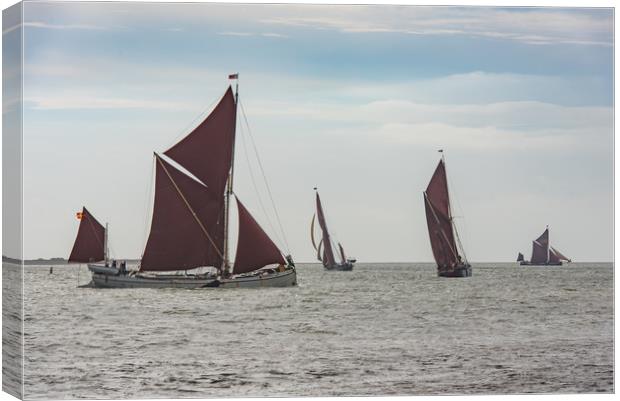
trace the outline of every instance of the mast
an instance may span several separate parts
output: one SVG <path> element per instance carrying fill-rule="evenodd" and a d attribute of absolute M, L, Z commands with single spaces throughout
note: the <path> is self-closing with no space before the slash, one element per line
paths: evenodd
<path fill-rule="evenodd" d="M 104 260 L 106 264 L 107 265 L 109 257 L 108 238 L 108 224 L 106 221 L 104 236 Z"/>
<path fill-rule="evenodd" d="M 547 234 L 547 238 L 546 255 L 547 256 L 546 263 L 548 264 L 550 260 L 550 242 L 549 238 L 548 225 L 546 225 Z"/>
<path fill-rule="evenodd" d="M 229 247 L 229 225 L 230 203 L 230 197 L 233 192 L 234 166 L 235 154 L 237 110 L 238 104 L 238 73 L 236 74 L 229 75 L 229 79 L 236 79 L 235 98 L 235 107 L 233 129 L 233 134 L 231 162 L 231 167 L 229 176 L 227 182 L 227 188 L 225 197 L 224 214 L 225 212 L 224 223 L 224 254 L 222 272 L 226 277 L 230 270 Z"/>

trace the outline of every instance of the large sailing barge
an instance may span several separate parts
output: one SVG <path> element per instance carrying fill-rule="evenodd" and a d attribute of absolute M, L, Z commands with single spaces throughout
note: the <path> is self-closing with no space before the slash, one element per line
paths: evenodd
<path fill-rule="evenodd" d="M 468 277 L 472 275 L 472 269 L 466 258 L 456 227 L 453 222 L 453 218 L 450 203 L 444 157 L 441 158 L 424 194 L 424 202 L 429 236 L 434 258 L 436 262 L 438 275 L 444 277 Z"/>
<path fill-rule="evenodd" d="M 162 154 L 154 153 L 155 169 L 155 192 L 150 233 L 137 271 L 127 271 L 124 266 L 111 265 L 107 255 L 107 231 L 84 207 L 71 261 L 80 263 L 89 262 L 88 267 L 92 274 L 92 285 L 96 287 L 128 288 L 141 287 L 159 288 L 170 287 L 194 288 L 205 287 L 273 287 L 294 286 L 297 282 L 295 267 L 291 255 L 285 256 L 260 226 L 233 190 L 235 137 L 238 99 L 238 83 L 235 95 L 230 85 L 212 112 L 190 133 Z M 229 219 L 233 196 L 238 213 L 238 237 L 234 265 L 230 259 Z M 175 164 L 189 172 L 193 177 L 182 171 Z M 237 79 L 239 75 L 233 74 L 229 79 Z M 204 268 L 212 268 L 204 273 Z"/>
<path fill-rule="evenodd" d="M 561 266 L 565 262 L 571 262 L 571 260 L 565 256 L 556 249 L 550 245 L 549 236 L 549 229 L 547 225 L 545 230 L 537 239 L 532 242 L 532 255 L 529 261 L 524 260 L 523 254 L 519 252 L 517 260 L 520 264 L 525 266 L 529 265 L 542 266 Z"/>
<path fill-rule="evenodd" d="M 356 260 L 352 258 L 347 258 L 343 246 L 338 241 L 339 255 L 340 261 L 336 260 L 335 254 L 333 249 L 332 238 L 328 230 L 326 220 L 319 195 L 317 190 L 316 195 L 316 212 L 313 216 L 311 224 L 311 238 L 312 244 L 317 254 L 317 259 L 321 262 L 326 270 L 343 271 L 351 271 L 353 268 Z M 321 239 L 317 243 L 314 232 L 316 219 L 318 221 L 322 235 Z"/>

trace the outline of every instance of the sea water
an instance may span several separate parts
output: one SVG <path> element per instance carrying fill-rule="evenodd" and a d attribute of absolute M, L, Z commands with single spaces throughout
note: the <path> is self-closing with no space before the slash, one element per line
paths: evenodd
<path fill-rule="evenodd" d="M 479 394 L 613 392 L 613 265 L 608 263 L 574 263 L 560 267 L 521 267 L 514 264 L 474 264 L 472 278 L 437 278 L 434 264 L 357 264 L 352 272 L 329 272 L 314 264 L 298 265 L 298 287 L 265 289 L 108 289 L 76 288 L 90 280 L 85 266 L 78 272 L 76 266 L 55 266 L 51 275 L 48 266 L 25 266 L 24 317 L 25 380 L 24 397 L 31 399 L 54 398 L 172 398 L 195 397 Z"/>

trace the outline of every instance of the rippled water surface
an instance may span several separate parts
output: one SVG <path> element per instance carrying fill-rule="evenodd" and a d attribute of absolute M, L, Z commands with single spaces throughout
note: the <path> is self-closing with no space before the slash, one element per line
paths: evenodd
<path fill-rule="evenodd" d="M 326 272 L 317 265 L 301 265 L 298 269 L 299 287 L 279 289 L 220 289 L 200 290 L 102 289 L 78 288 L 76 267 L 58 266 L 50 276 L 48 266 L 25 267 L 25 398 L 122 398 L 268 396 L 472 394 L 571 392 L 613 392 L 613 268 L 611 264 L 572 264 L 562 267 L 518 267 L 513 264 L 474 265 L 474 277 L 463 279 L 437 278 L 432 264 L 358 264 L 353 272 Z M 85 268 L 78 279 L 83 284 L 89 280 Z"/>

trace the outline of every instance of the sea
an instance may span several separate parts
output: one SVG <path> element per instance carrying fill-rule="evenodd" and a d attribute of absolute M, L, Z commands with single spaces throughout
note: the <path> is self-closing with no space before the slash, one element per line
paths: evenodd
<path fill-rule="evenodd" d="M 358 263 L 352 272 L 330 272 L 315 264 L 298 265 L 298 287 L 262 289 L 109 289 L 77 288 L 90 280 L 85 266 L 54 266 L 51 275 L 48 266 L 25 266 L 23 396 L 28 399 L 188 398 L 290 396 L 342 396 L 559 393 L 614 393 L 613 263 L 573 263 L 560 267 L 521 267 L 513 263 L 473 263 L 473 278 L 439 278 L 431 263 Z M 20 312 L 5 311 L 5 325 L 15 325 L 3 342 L 9 357 L 14 356 L 21 339 L 16 333 Z M 14 286 L 18 273 L 3 266 L 3 286 Z M 8 379 L 19 377 L 22 367 L 18 362 L 5 368 Z M 5 305 L 19 305 L 18 300 L 5 299 Z"/>

